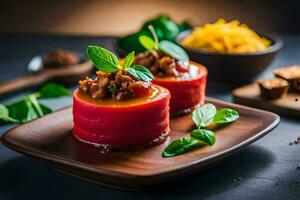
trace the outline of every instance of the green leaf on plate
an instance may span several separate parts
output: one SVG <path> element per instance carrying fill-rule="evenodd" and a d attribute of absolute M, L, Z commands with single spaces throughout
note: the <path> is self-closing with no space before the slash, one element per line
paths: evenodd
<path fill-rule="evenodd" d="M 126 69 L 132 74 L 132 75 L 138 79 L 142 80 L 143 81 L 149 82 L 154 79 L 154 77 L 150 71 L 145 67 L 141 65 L 133 65 Z"/>
<path fill-rule="evenodd" d="M 42 87 L 37 94 L 37 97 L 42 98 L 53 98 L 65 96 L 71 96 L 71 92 L 68 89 L 61 85 L 56 83 L 48 83 L 43 86 Z"/>
<path fill-rule="evenodd" d="M 165 149 L 162 155 L 164 157 L 170 157 L 185 153 L 197 147 L 199 143 L 199 140 L 189 137 L 185 138 L 180 138 L 174 141 L 170 144 Z"/>
<path fill-rule="evenodd" d="M 209 130 L 201 129 L 196 129 L 192 131 L 191 136 L 197 139 L 210 146 L 214 145 L 216 141 L 216 138 L 213 132 Z"/>
<path fill-rule="evenodd" d="M 139 36 L 139 41 L 143 47 L 147 49 L 148 50 L 153 50 L 155 47 L 155 43 L 153 39 L 145 35 L 141 35 L 143 36 Z"/>
<path fill-rule="evenodd" d="M 104 48 L 97 46 L 93 46 L 91 45 L 87 47 L 87 54 L 94 64 L 100 71 L 109 73 L 110 72 L 114 72 L 118 70 L 119 70 L 120 66 L 119 65 L 119 61 L 116 55 L 110 51 Z"/>
<path fill-rule="evenodd" d="M 174 43 L 166 40 L 163 40 L 159 42 L 159 47 L 161 51 L 170 56 L 182 62 L 183 63 L 187 63 L 189 62 L 189 58 L 187 53 L 186 53 L 184 49 L 181 48 L 181 47 Z"/>
<path fill-rule="evenodd" d="M 212 104 L 208 103 L 209 104 L 204 104 L 204 105 L 200 107 L 195 109 L 192 114 L 192 118 L 197 127 L 199 128 L 208 126 L 211 122 L 212 123 L 217 112 L 217 111 L 216 107 Z"/>
<path fill-rule="evenodd" d="M 133 50 L 132 52 L 128 54 L 124 60 L 123 69 L 125 69 L 131 66 L 134 60 L 135 55 L 134 57 L 135 52 Z"/>
<path fill-rule="evenodd" d="M 214 118 L 213 122 L 218 123 L 229 123 L 234 121 L 238 119 L 239 117 L 239 113 L 237 111 L 227 108 L 223 108 L 219 110 L 216 114 Z"/>
<path fill-rule="evenodd" d="M 9 116 L 9 110 L 4 105 L 0 104 L 0 119 L 6 122 L 13 122 L 17 123 L 19 121 L 15 119 L 14 119 Z"/>

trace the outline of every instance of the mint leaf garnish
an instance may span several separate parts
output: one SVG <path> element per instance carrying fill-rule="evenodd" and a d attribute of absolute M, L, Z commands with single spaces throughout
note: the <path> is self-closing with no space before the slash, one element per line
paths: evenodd
<path fill-rule="evenodd" d="M 184 49 L 183 49 L 179 46 L 171 42 L 166 40 L 163 40 L 159 42 L 159 47 L 161 51 L 170 56 L 174 58 L 182 63 L 189 63 L 189 59 L 188 55 L 185 51 Z"/>
<path fill-rule="evenodd" d="M 150 71 L 145 67 L 141 65 L 134 65 L 127 68 L 127 70 L 135 77 L 143 81 L 149 82 L 154 79 L 154 77 Z"/>
<path fill-rule="evenodd" d="M 139 37 L 139 41 L 143 47 L 150 51 L 154 49 L 155 49 L 155 44 L 154 40 L 149 37 L 145 35 L 143 35 Z"/>
<path fill-rule="evenodd" d="M 100 71 L 109 73 L 110 72 L 114 72 L 118 70 L 119 70 L 119 61 L 117 57 L 117 56 L 110 51 L 104 48 L 97 46 L 93 46 L 91 45 L 87 47 L 87 53 L 88 57 L 92 60 L 94 64 Z"/>
<path fill-rule="evenodd" d="M 126 69 L 131 66 L 134 60 L 135 55 L 134 57 L 135 52 L 133 51 L 127 55 L 124 60 L 123 69 Z"/>

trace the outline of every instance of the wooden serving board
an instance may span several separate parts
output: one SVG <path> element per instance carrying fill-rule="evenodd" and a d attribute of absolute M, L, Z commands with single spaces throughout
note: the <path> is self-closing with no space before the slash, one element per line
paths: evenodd
<path fill-rule="evenodd" d="M 169 158 L 163 158 L 162 153 L 165 147 L 172 141 L 180 137 L 186 137 L 193 127 L 193 123 L 190 114 L 184 116 L 171 119 L 170 125 L 171 129 L 170 138 L 164 143 L 160 145 L 142 150 L 101 153 L 98 148 L 77 141 L 72 135 L 72 108 L 67 108 L 47 115 L 41 118 L 19 126 L 5 133 L 1 138 L 2 143 L 8 147 L 24 154 L 48 161 L 68 174 L 99 183 L 116 187 L 130 189 L 141 189 L 158 184 L 179 178 L 198 171 L 206 166 L 223 158 L 237 151 L 260 138 L 276 127 L 279 122 L 279 116 L 269 112 L 229 103 L 209 98 L 207 98 L 207 102 L 213 103 L 218 107 L 225 107 L 237 110 L 240 114 L 240 118 L 233 123 L 215 132 L 217 139 L 216 143 L 213 147 L 206 146 L 178 156 Z"/>
<path fill-rule="evenodd" d="M 255 83 L 253 84 L 248 85 L 235 89 L 233 93 L 234 102 L 237 103 L 245 105 L 262 109 L 271 111 L 282 115 L 294 117 L 300 117 L 300 94 L 294 93 L 289 93 L 286 95 L 278 99 L 272 100 L 267 100 L 261 97 L 260 95 L 260 91 L 259 86 Z"/>

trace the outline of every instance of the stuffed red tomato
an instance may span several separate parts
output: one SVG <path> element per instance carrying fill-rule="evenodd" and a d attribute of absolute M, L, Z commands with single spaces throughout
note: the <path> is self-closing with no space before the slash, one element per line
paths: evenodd
<path fill-rule="evenodd" d="M 134 62 L 145 66 L 153 73 L 155 77 L 152 82 L 158 85 L 160 85 L 166 88 L 170 91 L 171 95 L 170 106 L 170 112 L 175 113 L 185 112 L 189 111 L 195 107 L 204 103 L 205 99 L 206 82 L 207 72 L 205 67 L 197 63 L 189 61 L 188 67 L 183 67 L 178 60 L 158 50 L 152 50 L 137 55 Z"/>
<path fill-rule="evenodd" d="M 82 141 L 93 144 L 110 145 L 114 148 L 138 148 L 151 145 L 162 141 L 166 137 L 169 132 L 169 100 L 170 96 L 168 91 L 161 87 L 152 85 L 150 94 L 146 97 L 124 101 L 104 100 L 100 101 L 91 99 L 88 95 L 81 93 L 79 89 L 75 90 L 73 98 L 74 106 L 73 104 L 74 127 L 73 131 L 75 136 Z"/>
<path fill-rule="evenodd" d="M 79 88 L 74 91 L 73 96 L 73 118 L 74 124 L 73 133 L 76 138 L 83 142 L 99 146 L 108 146 L 114 149 L 135 149 L 160 143 L 168 136 L 169 130 L 169 106 L 170 94 L 168 90 L 160 86 L 155 85 L 150 82 L 153 76 L 148 69 L 140 66 L 131 66 L 134 56 L 129 56 L 124 65 L 119 65 L 117 60 L 114 62 L 114 54 L 100 47 L 91 46 L 88 50 L 89 56 L 95 64 L 101 71 L 96 71 L 97 77 L 93 79 L 88 77 L 86 79 L 79 81 Z M 104 61 L 100 59 L 104 56 Z"/>
<path fill-rule="evenodd" d="M 192 108 L 197 107 L 195 106 L 204 104 L 205 99 L 206 83 L 207 72 L 206 68 L 194 62 L 190 62 L 189 73 L 185 75 L 177 77 L 161 77 L 157 76 L 152 82 L 158 85 L 162 86 L 166 88 L 170 91 L 171 95 L 170 106 L 170 112 L 181 112 L 188 111 Z"/>

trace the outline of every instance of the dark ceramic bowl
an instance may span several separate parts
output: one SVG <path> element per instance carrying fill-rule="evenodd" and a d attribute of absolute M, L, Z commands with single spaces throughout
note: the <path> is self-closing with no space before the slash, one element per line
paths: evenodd
<path fill-rule="evenodd" d="M 208 79 L 218 82 L 232 84 L 238 84 L 245 83 L 253 81 L 254 78 L 268 67 L 274 59 L 279 51 L 283 45 L 282 40 L 276 37 L 266 36 L 262 35 L 266 38 L 272 41 L 272 45 L 265 51 L 252 53 L 247 53 L 233 54 L 214 52 L 209 52 L 197 49 L 184 48 L 187 52 L 191 60 L 202 64 L 207 67 L 208 71 Z M 177 38 L 177 43 L 180 44 L 180 41 L 186 37 L 191 34 L 192 30 L 188 30 L 179 34 Z"/>

